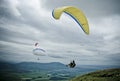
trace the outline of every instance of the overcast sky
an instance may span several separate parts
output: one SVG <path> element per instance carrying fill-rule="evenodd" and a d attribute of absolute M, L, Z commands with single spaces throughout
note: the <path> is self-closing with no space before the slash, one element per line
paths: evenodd
<path fill-rule="evenodd" d="M 74 59 L 78 64 L 93 65 L 119 65 L 120 59 L 120 32 L 119 34 L 120 28 L 120 5 L 119 7 L 120 0 L 0 0 L 0 60 L 4 61 L 21 62 L 25 61 L 30 62 L 53 62 L 70 63 L 68 62 Z M 83 11 L 87 18 L 89 24 L 90 30 L 90 35 L 86 35 L 79 26 L 72 18 L 65 14 L 62 14 L 60 20 L 55 20 L 52 16 L 52 11 L 53 9 L 58 7 L 62 7 L 63 6 L 73 6 L 77 7 Z M 32 50 L 35 48 L 34 45 L 37 41 L 39 43 L 39 47 L 47 51 L 45 56 L 41 56 L 39 61 L 37 60 L 37 56 L 33 55 Z"/>

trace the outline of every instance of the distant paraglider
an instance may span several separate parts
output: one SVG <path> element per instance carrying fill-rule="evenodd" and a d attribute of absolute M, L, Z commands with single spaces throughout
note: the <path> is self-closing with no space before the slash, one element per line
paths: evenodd
<path fill-rule="evenodd" d="M 37 56 L 39 58 L 36 60 L 40 60 L 39 57 L 41 56 L 45 56 L 45 52 L 47 52 L 45 50 L 39 47 L 38 48 L 38 43 L 35 43 L 34 47 L 35 45 L 35 48 L 33 50 L 33 54 Z M 37 46 L 37 47 L 36 48 L 36 46 Z"/>
<path fill-rule="evenodd" d="M 71 16 L 79 25 L 86 34 L 89 34 L 89 27 L 87 19 L 81 10 L 75 7 L 71 6 L 63 6 L 65 7 L 56 8 L 53 10 L 52 15 L 55 19 L 60 19 L 60 15 L 61 16 L 63 12 Z"/>
<path fill-rule="evenodd" d="M 37 48 L 33 49 L 33 51 L 34 55 L 41 56 L 45 56 L 45 50 L 44 50 L 40 48 Z"/>

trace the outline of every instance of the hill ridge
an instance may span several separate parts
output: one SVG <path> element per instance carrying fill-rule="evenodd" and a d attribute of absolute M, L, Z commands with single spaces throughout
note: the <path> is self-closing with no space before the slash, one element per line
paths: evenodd
<path fill-rule="evenodd" d="M 120 68 L 115 68 L 111 69 L 100 70 L 93 72 L 89 73 L 79 76 L 76 77 L 70 80 L 71 81 L 120 81 Z"/>

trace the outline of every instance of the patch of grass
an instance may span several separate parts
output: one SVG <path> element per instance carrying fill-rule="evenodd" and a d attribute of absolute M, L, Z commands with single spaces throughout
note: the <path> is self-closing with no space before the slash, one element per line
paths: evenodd
<path fill-rule="evenodd" d="M 120 81 L 120 68 L 116 69 L 110 69 L 98 71 L 90 73 L 80 76 L 76 77 L 69 81 Z"/>

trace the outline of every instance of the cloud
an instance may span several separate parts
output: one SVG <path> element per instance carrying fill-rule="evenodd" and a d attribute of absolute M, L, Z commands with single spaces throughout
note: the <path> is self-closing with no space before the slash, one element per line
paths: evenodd
<path fill-rule="evenodd" d="M 64 0 L 56 1 L 55 0 L 47 1 L 48 0 L 43 1 L 35 0 L 37 1 L 32 0 L 30 1 L 24 0 L 18 1 L 20 0 L 11 0 L 9 1 L 5 0 L 1 0 L 0 4 L 0 11 L 1 9 L 0 16 L 0 50 L 1 54 L 0 59 L 4 60 L 17 61 L 21 62 L 22 61 L 36 61 L 36 56 L 32 55 L 32 51 L 35 47 L 34 48 L 34 43 L 39 42 L 39 46 L 47 51 L 48 56 L 44 57 L 41 58 L 41 62 L 53 62 L 55 61 L 66 62 L 66 63 L 72 59 L 76 59 L 78 63 L 83 64 L 109 64 L 114 65 L 115 63 L 118 64 L 119 60 L 118 55 L 119 57 L 120 41 L 119 26 L 120 21 L 120 17 L 118 0 L 114 1 L 113 0 L 99 1 L 94 0 L 88 1 L 85 0 L 81 1 L 74 1 L 72 0 L 68 1 Z M 79 8 L 83 10 L 87 17 L 89 22 L 90 28 L 90 35 L 85 35 L 84 33 L 78 25 L 72 18 L 67 15 L 63 13 L 60 19 L 60 20 L 57 21 L 53 18 L 52 17 L 51 13 L 54 8 L 61 6 L 65 6 L 66 5 L 74 5 Z"/>
<path fill-rule="evenodd" d="M 58 1 L 54 0 L 49 1 L 47 0 L 42 1 L 45 3 L 41 6 L 45 7 L 45 8 L 50 10 L 56 8 L 57 7 L 66 6 L 70 6 L 68 5 L 73 6 L 75 6 L 83 10 L 85 14 L 89 17 L 96 17 L 109 16 L 115 14 L 116 15 L 120 14 L 120 10 L 119 12 L 120 6 L 119 5 L 120 1 L 119 0 L 113 1 L 115 0 L 104 0 L 106 1 L 102 0 L 98 1 L 94 0 L 89 0 L 91 1 L 86 0 L 76 1 L 72 0 L 66 1 L 68 0 L 62 0 Z"/>
<path fill-rule="evenodd" d="M 61 56 L 49 55 L 49 57 L 56 58 L 65 58 Z"/>

